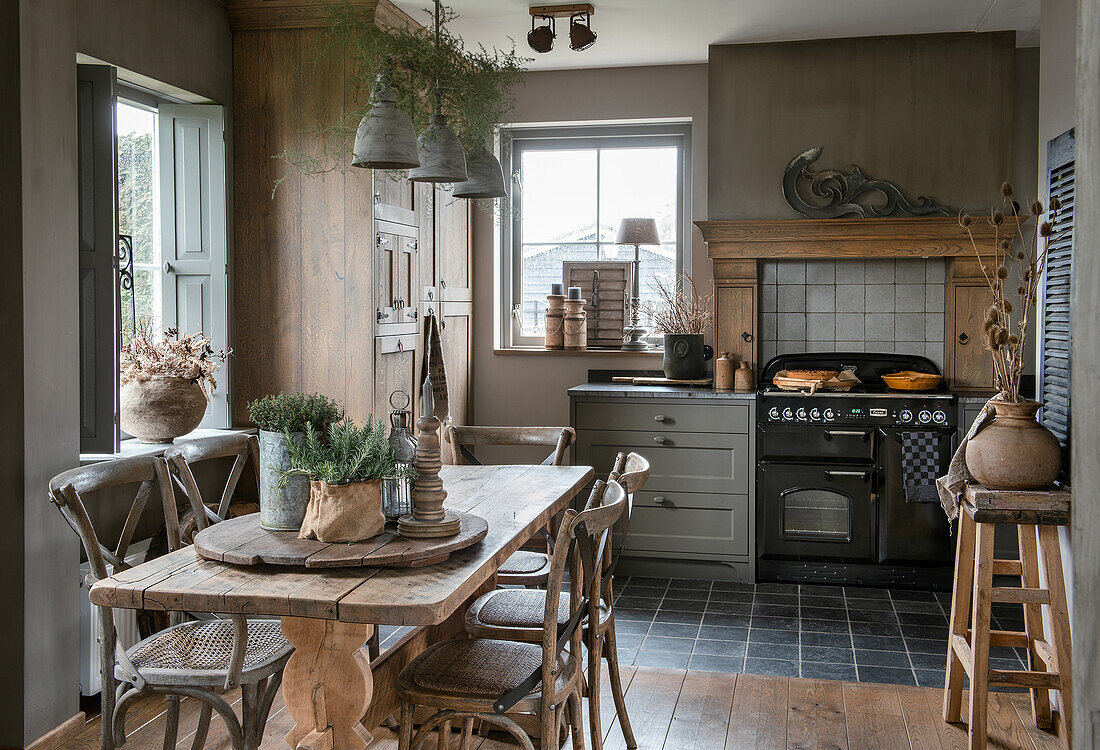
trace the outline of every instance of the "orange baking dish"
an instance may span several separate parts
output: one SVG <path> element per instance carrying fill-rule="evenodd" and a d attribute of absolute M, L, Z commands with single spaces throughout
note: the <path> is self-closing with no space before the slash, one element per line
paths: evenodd
<path fill-rule="evenodd" d="M 881 375 L 882 379 L 890 389 L 909 391 L 922 391 L 934 389 L 940 383 L 942 376 L 933 374 L 910 371 L 902 371 L 895 373 Z"/>

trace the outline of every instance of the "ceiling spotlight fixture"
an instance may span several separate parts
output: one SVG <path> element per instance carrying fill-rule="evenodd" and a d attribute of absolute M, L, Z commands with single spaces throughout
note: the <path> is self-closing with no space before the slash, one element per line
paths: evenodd
<path fill-rule="evenodd" d="M 527 36 L 528 43 L 532 50 L 539 53 L 546 53 L 551 51 L 556 34 L 554 16 L 538 16 L 532 15 L 532 27 Z M 547 25 L 536 26 L 536 21 L 540 19 L 545 20 Z"/>
<path fill-rule="evenodd" d="M 588 49 L 595 43 L 597 36 L 591 29 L 591 14 L 586 12 L 573 15 L 570 20 L 570 46 L 573 51 L 582 51 Z M 583 16 L 585 23 L 580 23 Z"/>
<path fill-rule="evenodd" d="M 555 35 L 555 18 L 569 18 L 570 47 L 576 51 L 582 51 L 592 46 L 596 40 L 596 34 L 591 28 L 591 15 L 595 12 L 591 3 L 573 3 L 571 4 L 533 6 L 528 9 L 532 19 L 532 28 L 527 37 L 529 46 L 536 52 L 545 53 L 551 51 Z M 536 21 L 546 21 L 545 25 L 536 26 Z"/>

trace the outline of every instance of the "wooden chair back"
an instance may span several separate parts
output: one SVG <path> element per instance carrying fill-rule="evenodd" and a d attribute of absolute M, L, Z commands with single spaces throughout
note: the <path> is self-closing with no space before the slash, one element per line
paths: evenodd
<path fill-rule="evenodd" d="M 546 605 L 544 613 L 542 685 L 555 685 L 557 657 L 560 652 L 558 610 L 567 564 L 570 571 L 569 612 L 571 620 L 578 617 L 578 624 L 569 635 L 569 649 L 572 654 L 580 655 L 582 629 L 579 625 L 579 613 L 583 607 L 589 618 L 596 611 L 601 595 L 604 550 L 613 525 L 620 517 L 625 507 L 626 495 L 621 485 L 614 481 L 605 482 L 597 479 L 585 509 L 578 513 L 574 508 L 566 510 L 556 536 L 547 585 Z M 543 690 L 543 703 L 554 700 L 553 690 Z"/>
<path fill-rule="evenodd" d="M 477 446 L 552 446 L 553 450 L 540 464 L 557 466 L 564 465 L 567 452 L 575 440 L 575 431 L 569 427 L 530 427 L 464 426 L 450 425 L 444 433 L 445 439 L 451 446 L 453 462 L 459 465 L 483 465 L 472 449 Z"/>
<path fill-rule="evenodd" d="M 155 488 L 159 490 L 164 518 L 169 551 L 180 549 L 179 518 L 165 460 L 159 456 L 143 456 L 108 461 L 75 468 L 57 475 L 49 482 L 49 498 L 81 540 L 95 580 L 106 578 L 110 574 L 108 564 L 117 572 L 132 568 L 125 560 L 142 515 Z M 137 489 L 116 544 L 112 550 L 103 544 L 92 523 L 84 499 L 93 493 L 127 485 L 137 485 Z"/>
<path fill-rule="evenodd" d="M 234 494 L 246 465 L 251 458 L 257 489 L 259 493 L 259 444 L 255 434 L 233 433 L 184 441 L 167 450 L 164 455 L 172 477 L 188 499 L 195 522 L 197 532 L 226 518 Z M 214 511 L 204 501 L 192 468 L 203 461 L 234 457 L 234 459 Z"/>

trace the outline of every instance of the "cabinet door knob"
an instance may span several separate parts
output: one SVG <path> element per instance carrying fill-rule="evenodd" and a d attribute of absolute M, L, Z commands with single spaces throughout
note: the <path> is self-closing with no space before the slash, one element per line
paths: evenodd
<path fill-rule="evenodd" d="M 658 505 L 664 505 L 668 499 L 663 496 L 657 496 L 653 498 L 654 503 Z"/>
<path fill-rule="evenodd" d="M 661 444 L 667 443 L 668 439 L 662 436 L 658 435 L 653 438 L 654 442 Z"/>
<path fill-rule="evenodd" d="M 662 414 L 658 414 L 654 416 L 654 420 L 659 423 L 663 423 L 667 421 L 667 417 Z"/>
<path fill-rule="evenodd" d="M 959 345 L 967 345 L 969 342 L 969 336 L 965 333 L 961 333 L 958 337 Z"/>
<path fill-rule="evenodd" d="M 746 342 L 752 342 L 753 338 L 753 335 L 746 331 L 741 333 L 741 338 Z"/>

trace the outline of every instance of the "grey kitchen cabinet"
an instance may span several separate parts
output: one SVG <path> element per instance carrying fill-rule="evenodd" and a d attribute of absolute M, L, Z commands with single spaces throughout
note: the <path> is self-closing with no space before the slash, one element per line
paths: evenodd
<path fill-rule="evenodd" d="M 618 451 L 638 451 L 651 462 L 651 475 L 645 487 L 635 497 L 630 525 L 624 548 L 623 571 L 629 574 L 680 577 L 713 577 L 751 581 L 755 579 L 755 399 L 742 396 L 717 397 L 712 391 L 689 397 L 655 398 L 640 387 L 621 396 L 571 394 L 572 424 L 577 431 L 574 463 L 593 466 L 598 477 L 606 476 Z"/>

